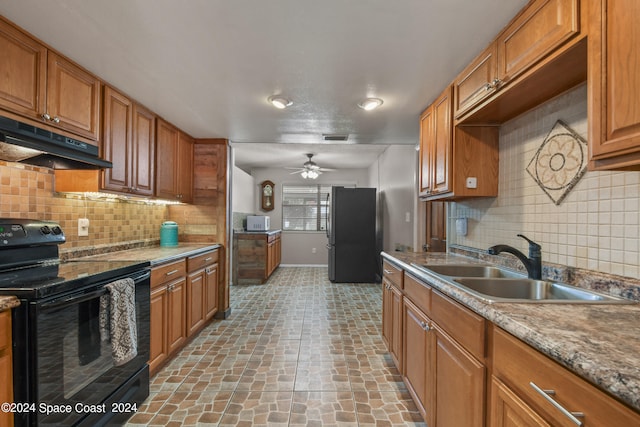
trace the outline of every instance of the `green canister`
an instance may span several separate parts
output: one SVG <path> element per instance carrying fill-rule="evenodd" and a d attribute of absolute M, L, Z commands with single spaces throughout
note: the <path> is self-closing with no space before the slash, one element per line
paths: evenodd
<path fill-rule="evenodd" d="M 166 221 L 162 223 L 160 231 L 160 247 L 173 247 L 178 246 L 178 224 L 173 221 Z"/>

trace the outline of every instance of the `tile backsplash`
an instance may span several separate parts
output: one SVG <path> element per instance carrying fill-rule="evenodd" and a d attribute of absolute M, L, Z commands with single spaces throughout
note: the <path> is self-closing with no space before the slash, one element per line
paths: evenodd
<path fill-rule="evenodd" d="M 527 243 L 515 235 L 521 233 L 542 245 L 543 262 L 636 278 L 640 277 L 640 172 L 587 172 L 559 205 L 555 205 L 526 171 L 528 164 L 557 120 L 561 120 L 582 137 L 587 139 L 587 108 L 586 85 L 582 85 L 502 125 L 500 134 L 499 197 L 451 203 L 449 214 L 451 225 L 456 217 L 468 217 L 468 232 L 466 236 L 457 235 L 454 227 L 449 227 L 449 244 L 484 249 L 498 243 L 509 244 L 527 253 Z"/>
<path fill-rule="evenodd" d="M 167 219 L 167 207 L 162 205 L 152 205 L 142 202 L 94 200 L 80 196 L 65 196 L 54 192 L 54 173 L 49 169 L 0 161 L 0 217 L 9 218 L 28 218 L 58 221 L 66 234 L 66 243 L 60 246 L 61 255 L 69 254 L 80 249 L 116 246 L 124 243 L 138 245 L 157 243 L 161 223 Z M 82 217 L 90 219 L 89 237 L 79 237 L 77 231 L 77 220 Z"/>

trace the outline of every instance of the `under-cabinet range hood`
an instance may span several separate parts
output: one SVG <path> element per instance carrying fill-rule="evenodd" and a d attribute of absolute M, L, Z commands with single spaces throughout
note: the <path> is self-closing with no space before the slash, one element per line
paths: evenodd
<path fill-rule="evenodd" d="M 111 168 L 113 163 L 98 158 L 98 147 L 78 140 L 5 117 L 0 117 L 0 160 L 23 163 L 55 169 L 94 169 Z"/>

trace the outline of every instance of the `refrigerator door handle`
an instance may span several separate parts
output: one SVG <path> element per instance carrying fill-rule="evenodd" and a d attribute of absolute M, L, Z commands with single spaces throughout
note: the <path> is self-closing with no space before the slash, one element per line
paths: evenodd
<path fill-rule="evenodd" d="M 331 245 L 330 244 L 326 244 L 326 249 L 331 249 Z"/>

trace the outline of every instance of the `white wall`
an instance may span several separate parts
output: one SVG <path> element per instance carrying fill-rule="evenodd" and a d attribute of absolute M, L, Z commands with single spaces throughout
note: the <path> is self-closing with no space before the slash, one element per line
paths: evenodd
<path fill-rule="evenodd" d="M 450 243 L 482 249 L 501 242 L 526 251 L 527 245 L 515 235 L 521 232 L 542 245 L 543 261 L 574 267 L 637 278 L 640 274 L 640 172 L 587 172 L 559 205 L 555 205 L 528 174 L 526 168 L 555 122 L 560 119 L 587 140 L 587 106 L 586 85 L 581 86 L 503 125 L 500 131 L 499 197 L 495 198 L 472 200 L 452 204 L 452 216 L 469 217 L 468 236 L 456 236 L 454 227 L 449 227 Z"/>
<path fill-rule="evenodd" d="M 402 145 L 392 145 L 383 153 L 379 157 L 377 163 L 370 168 L 370 180 L 376 182 L 374 186 L 378 188 L 380 193 L 380 205 L 383 235 L 383 248 L 387 253 L 399 249 L 413 251 L 414 242 L 414 220 L 416 212 L 417 199 L 415 187 L 416 159 L 418 154 L 414 146 Z"/>
<path fill-rule="evenodd" d="M 241 169 L 233 165 L 232 186 L 232 212 L 253 213 L 256 211 L 256 206 L 254 202 L 256 195 L 257 186 L 253 177 Z"/>
<path fill-rule="evenodd" d="M 259 200 L 260 194 L 256 191 L 254 198 L 254 210 L 260 214 L 271 216 L 271 229 L 277 229 L 282 228 L 282 215 L 281 202 L 283 184 L 305 184 L 314 183 L 335 185 L 348 184 L 354 184 L 359 187 L 365 187 L 370 186 L 367 169 L 342 170 L 324 173 L 317 180 L 305 180 L 298 174 L 292 175 L 289 171 L 282 169 L 259 168 L 252 170 L 252 175 L 256 189 L 263 180 L 269 180 L 275 183 L 275 191 L 274 210 L 262 213 L 259 209 Z M 328 253 L 326 248 L 327 240 L 325 232 L 306 232 L 291 231 L 282 233 L 282 264 L 289 265 L 328 265 Z"/>

